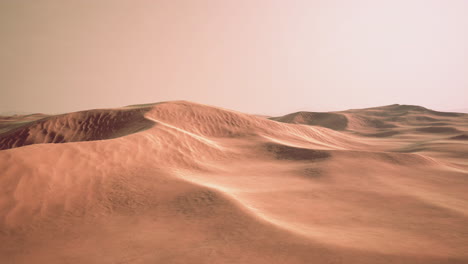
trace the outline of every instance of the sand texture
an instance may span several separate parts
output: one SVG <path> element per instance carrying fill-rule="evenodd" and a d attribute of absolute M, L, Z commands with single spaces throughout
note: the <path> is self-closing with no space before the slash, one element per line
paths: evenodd
<path fill-rule="evenodd" d="M 396 105 L 327 113 L 300 112 L 278 117 L 264 117 L 183 101 L 94 110 L 57 115 L 0 116 L 0 263 L 92 263 L 107 264 L 142 263 L 370 263 L 468 263 L 468 114 L 436 112 L 419 106 Z"/>

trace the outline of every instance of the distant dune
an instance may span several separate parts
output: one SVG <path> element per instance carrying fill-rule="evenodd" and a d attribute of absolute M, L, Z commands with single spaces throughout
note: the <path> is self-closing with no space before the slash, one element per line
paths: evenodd
<path fill-rule="evenodd" d="M 397 105 L 323 113 L 301 112 L 269 118 L 183 101 L 93 110 L 57 115 L 0 116 L 0 263 L 321 263 L 468 263 L 468 114 L 439 112 L 417 106 Z"/>
<path fill-rule="evenodd" d="M 344 130 L 353 131 L 362 135 L 373 137 L 383 137 L 392 136 L 400 134 L 413 134 L 414 130 L 419 132 L 434 133 L 459 133 L 460 131 L 456 129 L 457 126 L 466 124 L 468 119 L 468 115 L 462 113 L 444 112 L 440 112 L 428 109 L 420 106 L 404 105 L 395 104 L 386 106 L 362 109 L 357 109 L 334 112 L 300 112 L 278 117 L 273 117 L 269 119 L 287 123 L 321 126 L 340 131 Z"/>
<path fill-rule="evenodd" d="M 468 113 L 468 108 L 461 108 L 459 109 L 455 109 L 450 112 Z"/>

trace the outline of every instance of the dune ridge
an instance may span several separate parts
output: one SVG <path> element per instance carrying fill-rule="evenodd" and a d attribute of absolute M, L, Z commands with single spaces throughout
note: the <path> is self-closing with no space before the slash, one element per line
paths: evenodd
<path fill-rule="evenodd" d="M 93 110 L 53 116 L 48 116 L 22 124 L 11 124 L 14 128 L 0 134 L 0 150 L 34 144 L 47 143 L 59 143 L 83 141 L 99 140 L 123 136 L 151 127 L 152 122 L 144 117 L 144 113 L 148 108 L 140 108 L 136 109 Z"/>
<path fill-rule="evenodd" d="M 440 112 L 432 110 L 420 106 L 395 104 L 386 106 L 361 109 L 353 109 L 344 111 L 332 112 L 300 112 L 278 117 L 273 117 L 269 119 L 287 123 L 312 125 L 325 127 L 340 131 L 346 130 L 370 137 L 389 137 L 399 134 L 412 134 L 414 130 L 427 133 L 458 133 L 456 126 L 467 124 L 468 114 L 447 112 Z"/>
<path fill-rule="evenodd" d="M 7 263 L 324 263 L 467 263 L 468 225 L 468 164 L 465 159 L 468 148 L 462 136 L 468 131 L 467 115 L 436 112 L 422 107 L 398 105 L 321 114 L 296 113 L 271 119 L 185 101 L 175 101 L 111 109 L 93 110 L 27 120 L 0 121 L 5 128 L 0 135 L 0 185 L 4 191 L 0 197 L 0 261 Z"/>

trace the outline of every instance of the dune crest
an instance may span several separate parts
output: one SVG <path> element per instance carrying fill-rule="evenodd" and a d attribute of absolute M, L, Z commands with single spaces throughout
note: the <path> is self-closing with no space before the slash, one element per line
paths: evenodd
<path fill-rule="evenodd" d="M 395 105 L 330 113 L 295 113 L 281 117 L 267 118 L 185 101 L 86 111 L 53 116 L 1 117 L 0 122 L 0 222 L 0 263 L 325 263 L 467 263 L 468 221 L 468 145 L 465 138 L 468 131 L 468 115 L 438 112 L 417 106 Z"/>
<path fill-rule="evenodd" d="M 150 127 L 154 124 L 144 117 L 144 113 L 149 108 L 139 108 L 137 109 L 92 110 L 54 116 L 48 116 L 22 124 L 14 124 L 16 127 L 0 134 L 0 150 L 24 146 L 26 145 L 46 143 L 60 143 L 108 139 L 123 136 L 143 130 Z"/>

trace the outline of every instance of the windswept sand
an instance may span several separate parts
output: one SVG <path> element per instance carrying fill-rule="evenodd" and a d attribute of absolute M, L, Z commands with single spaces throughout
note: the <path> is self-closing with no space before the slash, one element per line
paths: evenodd
<path fill-rule="evenodd" d="M 0 263 L 308 263 L 468 263 L 468 114 L 435 112 L 421 107 L 398 105 L 330 113 L 296 113 L 271 119 L 189 102 L 179 101 L 114 109 L 93 110 L 54 116 L 33 115 L 0 118 Z"/>

